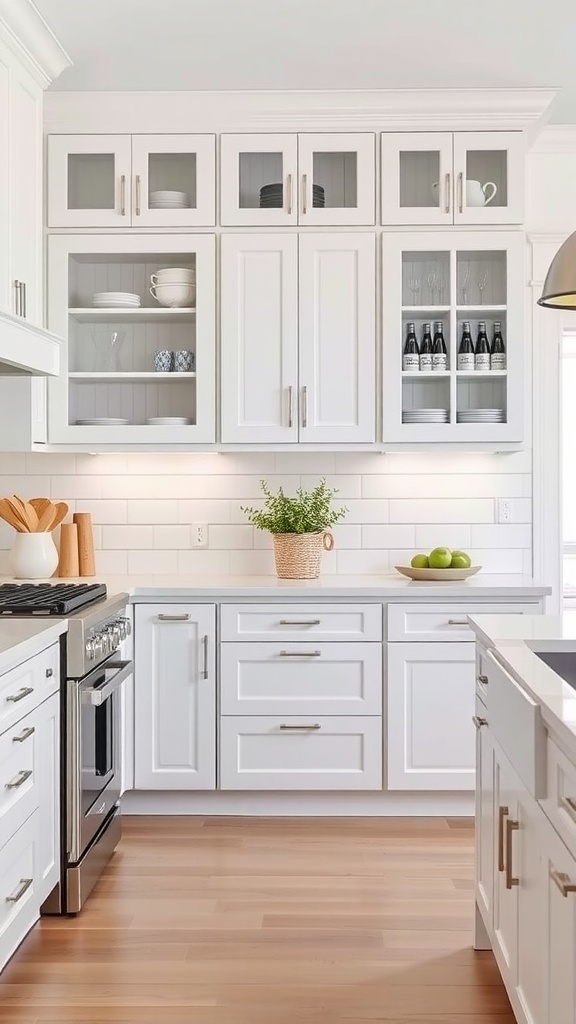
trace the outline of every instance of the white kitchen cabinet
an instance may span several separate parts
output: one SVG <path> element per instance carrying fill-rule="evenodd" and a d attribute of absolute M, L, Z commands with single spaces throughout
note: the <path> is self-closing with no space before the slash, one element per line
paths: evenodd
<path fill-rule="evenodd" d="M 212 234 L 58 235 L 49 239 L 49 324 L 54 331 L 68 339 L 62 353 L 61 376 L 49 383 L 49 440 L 53 443 L 72 443 L 100 445 L 214 442 L 215 436 L 215 240 Z M 161 307 L 150 293 L 151 275 L 165 266 L 195 270 L 196 294 L 188 308 Z M 140 308 L 93 308 L 94 291 L 127 290 L 141 296 Z M 158 350 L 191 352 L 192 368 L 183 372 L 155 370 L 154 353 Z"/>
<path fill-rule="evenodd" d="M 383 236 L 383 442 L 402 443 L 521 443 L 524 435 L 523 399 L 525 386 L 524 283 L 524 239 L 520 232 L 461 232 L 447 231 L 389 232 Z M 480 322 L 484 320 L 490 342 L 496 322 L 500 322 L 506 349 L 506 369 L 458 370 L 458 351 L 465 322 L 469 322 L 474 343 L 477 338 Z M 409 323 L 414 323 L 418 344 L 422 341 L 425 324 L 441 323 L 447 351 L 446 370 L 403 370 L 402 356 Z M 441 410 L 446 422 L 410 422 L 411 418 L 421 410 Z M 495 410 L 500 419 L 486 422 L 487 410 Z"/>
<path fill-rule="evenodd" d="M 375 136 L 371 133 L 303 133 L 298 135 L 262 133 L 258 134 L 224 134 L 221 138 L 221 221 L 223 225 L 269 226 L 304 225 L 373 225 L 375 221 Z"/>
<path fill-rule="evenodd" d="M 135 788 L 143 790 L 211 790 L 216 786 L 216 689 L 215 666 L 215 605 L 164 605 L 142 604 L 135 608 L 135 660 L 137 675 L 135 694 Z"/>
<path fill-rule="evenodd" d="M 474 225 L 522 224 L 524 218 L 525 192 L 524 175 L 525 140 L 522 131 L 498 132 L 456 132 L 382 133 L 382 224 L 427 225 L 457 224 Z"/>
<path fill-rule="evenodd" d="M 475 737 L 472 719 L 474 705 L 475 671 L 474 648 L 468 643 L 388 643 L 387 648 L 386 692 L 387 696 L 387 785 L 390 790 L 469 790 L 474 788 L 475 754 Z"/>
<path fill-rule="evenodd" d="M 476 775 L 475 818 L 477 825 L 475 832 L 475 881 L 477 898 L 484 920 L 492 920 L 494 885 L 494 849 L 495 835 L 494 812 L 494 747 L 491 732 L 487 729 L 486 707 L 477 697 L 474 721 L 476 729 Z"/>
<path fill-rule="evenodd" d="M 544 990 L 547 995 L 547 1004 L 543 1018 L 550 1024 L 576 1024 L 576 972 L 574 968 L 576 961 L 576 861 L 554 830 L 546 823 L 542 823 L 543 841 L 546 855 L 543 859 L 543 880 L 545 895 L 545 924 L 539 945 L 546 959 L 546 981 Z"/>
<path fill-rule="evenodd" d="M 47 898 L 60 879 L 60 698 L 58 694 L 54 694 L 38 707 L 38 755 L 39 787 L 39 829 L 37 878 L 38 882 L 38 895 L 41 903 Z"/>
<path fill-rule="evenodd" d="M 297 604 L 252 603 L 246 604 L 222 604 L 220 610 L 220 636 L 222 641 L 266 641 L 280 643 L 285 641 L 366 642 L 382 640 L 382 607 L 381 603 L 367 604 L 349 603 L 351 604 L 307 602 L 298 601 Z"/>
<path fill-rule="evenodd" d="M 180 227 L 213 226 L 215 222 L 215 137 L 211 135 L 168 135 L 51 135 L 48 140 L 48 223 L 50 227 Z M 180 193 L 181 208 L 154 207 L 155 202 L 171 199 L 165 192 Z"/>
<path fill-rule="evenodd" d="M 224 235 L 222 246 L 222 441 L 329 443 L 368 442 L 375 440 L 375 265 L 374 236 L 369 233 L 341 233 L 300 235 L 297 253 L 295 236 Z M 299 323 L 294 320 L 298 308 Z"/>
<path fill-rule="evenodd" d="M 500 969 L 509 985 L 516 986 L 518 958 L 518 884 L 514 873 L 515 853 L 514 834 L 518 827 L 518 794 L 517 776 L 499 748 L 495 746 L 494 777 L 495 821 L 496 833 L 495 856 L 496 866 L 494 888 L 493 921 L 494 950 Z"/>
<path fill-rule="evenodd" d="M 39 917 L 40 902 L 38 876 L 39 812 L 35 811 L 0 850 L 0 971 Z"/>

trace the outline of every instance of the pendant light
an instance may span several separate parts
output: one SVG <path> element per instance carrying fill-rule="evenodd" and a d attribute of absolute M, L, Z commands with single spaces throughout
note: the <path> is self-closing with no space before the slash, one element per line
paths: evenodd
<path fill-rule="evenodd" d="M 561 309 L 576 309 L 576 231 L 561 245 L 548 270 L 544 284 L 542 294 L 537 303 L 543 307 Z"/>

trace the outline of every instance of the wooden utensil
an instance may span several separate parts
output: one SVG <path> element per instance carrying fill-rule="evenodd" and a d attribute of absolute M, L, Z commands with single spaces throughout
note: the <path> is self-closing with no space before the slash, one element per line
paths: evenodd
<path fill-rule="evenodd" d="M 19 503 L 12 497 L 6 497 L 6 501 L 12 510 L 13 514 L 20 523 L 23 529 L 23 532 L 30 532 L 28 524 L 25 517 L 25 514 L 20 503 Z"/>
<path fill-rule="evenodd" d="M 41 515 L 39 514 L 38 524 L 36 532 L 52 532 L 53 524 L 57 511 L 54 505 L 49 501 L 47 506 Z"/>
<path fill-rule="evenodd" d="M 73 522 L 77 525 L 78 537 L 79 573 L 80 576 L 96 576 L 95 563 L 94 546 L 92 524 L 92 517 L 90 513 L 82 512 L 77 512 L 73 514 Z"/>
<path fill-rule="evenodd" d="M 56 502 L 54 508 L 55 506 L 55 516 L 50 528 L 51 532 L 61 523 L 68 513 L 70 507 L 64 502 Z"/>
<path fill-rule="evenodd" d="M 43 515 L 47 508 L 53 505 L 52 501 L 48 498 L 31 498 L 29 503 L 35 510 L 39 518 Z"/>
<path fill-rule="evenodd" d="M 30 532 L 37 532 L 38 522 L 38 515 L 31 503 L 26 500 L 14 495 L 14 499 L 20 503 L 22 507 L 24 516 Z"/>
<path fill-rule="evenodd" d="M 13 510 L 6 497 L 5 498 L 0 499 L 0 517 L 18 532 L 28 532 L 20 519 Z"/>
<path fill-rule="evenodd" d="M 58 569 L 58 577 L 75 577 L 79 576 L 78 537 L 78 529 L 76 523 L 66 523 L 61 525 L 60 540 L 60 551 Z"/>

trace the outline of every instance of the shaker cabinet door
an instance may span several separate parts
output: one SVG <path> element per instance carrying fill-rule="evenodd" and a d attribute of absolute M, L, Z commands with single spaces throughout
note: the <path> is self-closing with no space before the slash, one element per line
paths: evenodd
<path fill-rule="evenodd" d="M 48 227 L 126 227 L 130 225 L 131 213 L 131 135 L 53 135 L 48 137 Z"/>

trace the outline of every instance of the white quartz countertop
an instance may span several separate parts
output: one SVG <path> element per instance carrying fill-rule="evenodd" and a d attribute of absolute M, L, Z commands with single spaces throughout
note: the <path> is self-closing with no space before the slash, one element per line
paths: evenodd
<path fill-rule="evenodd" d="M 19 619 L 9 620 L 1 619 L 0 624 L 0 673 L 6 672 L 39 653 L 58 640 L 61 634 L 65 633 L 68 625 L 66 620 L 57 620 Z"/>

